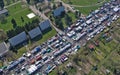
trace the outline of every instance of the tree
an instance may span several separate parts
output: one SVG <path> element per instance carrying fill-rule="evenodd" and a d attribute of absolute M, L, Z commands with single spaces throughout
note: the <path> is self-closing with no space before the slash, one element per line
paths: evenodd
<path fill-rule="evenodd" d="M 56 9 L 57 8 L 55 4 L 53 4 L 53 9 Z"/>
<path fill-rule="evenodd" d="M 18 34 L 24 31 L 25 31 L 24 27 L 20 26 L 17 26 L 15 29 L 16 34 Z"/>
<path fill-rule="evenodd" d="M 15 2 L 15 0 L 11 0 L 13 1 L 14 4 Z"/>
<path fill-rule="evenodd" d="M 6 0 L 8 6 L 9 4 L 10 6 L 10 0 Z"/>
<path fill-rule="evenodd" d="M 26 0 L 28 4 L 30 4 L 30 0 Z"/>
<path fill-rule="evenodd" d="M 17 26 L 17 24 L 14 18 L 11 20 L 12 25 L 13 23 L 13 28 L 16 28 Z"/>
<path fill-rule="evenodd" d="M 65 21 L 66 25 L 70 26 L 72 23 L 72 19 L 67 13 L 65 16 Z"/>
<path fill-rule="evenodd" d="M 3 13 L 1 16 L 0 14 L 0 19 L 1 23 L 5 23 L 7 21 L 5 15 Z"/>
<path fill-rule="evenodd" d="M 51 21 L 53 21 L 52 16 L 51 14 L 50 17 L 49 17 Z"/>
<path fill-rule="evenodd" d="M 22 22 L 24 22 L 24 20 L 22 16 L 21 17 Z"/>
<path fill-rule="evenodd" d="M 68 3 L 71 4 L 72 4 L 71 0 L 68 0 Z"/>
<path fill-rule="evenodd" d="M 4 1 L 2 0 L 0 0 L 0 8 L 3 9 L 4 7 Z"/>
<path fill-rule="evenodd" d="M 0 30 L 0 41 L 3 41 L 7 39 L 7 36 L 3 30 Z"/>
<path fill-rule="evenodd" d="M 75 17 L 78 18 L 82 15 L 81 14 L 79 11 L 75 11 Z"/>
<path fill-rule="evenodd" d="M 13 29 L 8 31 L 7 32 L 7 36 L 10 38 L 16 35 L 16 33 Z"/>
<path fill-rule="evenodd" d="M 42 10 L 40 6 L 39 10 L 41 13 Z"/>
<path fill-rule="evenodd" d="M 33 0 L 33 4 L 36 6 L 38 5 L 36 4 L 40 1 L 38 0 Z"/>
<path fill-rule="evenodd" d="M 60 6 L 63 6 L 62 2 L 60 2 Z"/>
<path fill-rule="evenodd" d="M 63 23 L 60 18 L 56 18 L 55 21 L 57 27 L 62 30 L 64 29 Z"/>
<path fill-rule="evenodd" d="M 35 2 L 36 3 L 37 3 L 41 0 L 34 0 Z"/>

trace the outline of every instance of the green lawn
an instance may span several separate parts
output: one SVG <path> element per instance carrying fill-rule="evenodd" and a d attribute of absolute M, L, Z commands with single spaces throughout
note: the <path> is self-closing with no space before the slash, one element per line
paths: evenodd
<path fill-rule="evenodd" d="M 7 6 L 7 4 L 8 6 L 7 1 L 9 1 L 9 4 L 11 4 L 15 2 L 20 1 L 20 0 L 3 0 L 5 5 Z"/>
<path fill-rule="evenodd" d="M 77 18 L 76 18 L 74 13 L 70 12 L 67 13 L 72 19 L 73 24 L 75 22 Z M 63 17 L 62 20 L 64 28 L 67 27 L 69 26 L 67 25 L 66 25 L 65 21 L 65 17 Z"/>
<path fill-rule="evenodd" d="M 45 34 L 44 35 L 41 40 L 38 41 L 39 44 L 41 44 L 46 41 L 50 38 L 57 34 L 57 33 L 53 27 L 52 30 Z"/>
<path fill-rule="evenodd" d="M 63 0 L 64 2 L 69 4 L 72 5 L 85 6 L 89 6 L 91 7 L 75 7 L 77 11 L 77 8 L 82 14 L 87 15 L 91 12 L 91 10 L 99 9 L 98 8 L 103 4 L 101 4 L 94 6 L 90 6 L 90 5 L 94 5 L 95 4 L 99 2 L 97 1 L 103 2 L 101 1 L 105 1 L 103 0 Z M 106 3 L 107 2 L 111 0 L 109 0 L 105 0 Z M 72 2 L 69 2 L 70 1 Z"/>
<path fill-rule="evenodd" d="M 78 5 L 82 6 L 91 5 L 98 3 L 98 1 L 102 2 L 104 0 L 61 0 L 64 1 L 66 3 L 68 3 L 74 5 Z"/>
<path fill-rule="evenodd" d="M 7 8 L 9 12 L 9 16 L 6 17 L 7 22 L 3 23 L 5 24 L 1 23 L 3 24 L 0 23 L 0 29 L 3 29 L 5 31 L 11 30 L 13 27 L 12 22 L 11 24 L 11 19 L 14 18 L 15 19 L 18 26 L 22 26 L 26 24 L 25 23 L 31 22 L 32 20 L 36 18 L 36 17 L 32 19 L 29 19 L 26 15 L 30 13 L 31 13 L 33 12 L 29 9 L 27 8 L 29 7 L 24 6 L 20 6 L 23 4 L 19 3 L 18 4 L 11 6 Z M 21 17 L 22 16 L 24 20 L 24 22 L 22 22 Z"/>
<path fill-rule="evenodd" d="M 99 6 L 94 6 L 90 7 L 74 7 L 79 10 L 82 14 L 87 15 L 93 10 L 95 10 L 99 8 Z"/>

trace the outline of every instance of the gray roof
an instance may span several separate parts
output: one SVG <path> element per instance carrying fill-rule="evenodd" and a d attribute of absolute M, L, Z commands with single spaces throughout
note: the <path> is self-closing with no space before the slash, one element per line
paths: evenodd
<path fill-rule="evenodd" d="M 64 6 L 62 6 L 58 8 L 53 11 L 53 14 L 56 18 L 56 16 L 60 16 L 62 12 L 66 11 L 65 10 Z"/>
<path fill-rule="evenodd" d="M 39 24 L 41 31 L 43 31 L 51 27 L 50 25 L 50 21 L 48 20 L 46 20 L 40 23 Z"/>
<path fill-rule="evenodd" d="M 4 10 L 0 10 L 0 15 L 5 13 L 9 11 L 6 9 L 2 9 Z"/>
<path fill-rule="evenodd" d="M 27 36 L 25 32 L 22 32 L 17 35 L 9 39 L 9 42 L 13 47 L 18 45 L 19 44 L 27 40 Z"/>
<path fill-rule="evenodd" d="M 8 51 L 8 47 L 5 42 L 1 43 L 0 44 L 0 56 L 7 52 Z"/>
<path fill-rule="evenodd" d="M 42 33 L 39 28 L 40 27 L 37 27 L 28 32 L 29 35 L 31 39 L 32 39 L 42 34 Z"/>

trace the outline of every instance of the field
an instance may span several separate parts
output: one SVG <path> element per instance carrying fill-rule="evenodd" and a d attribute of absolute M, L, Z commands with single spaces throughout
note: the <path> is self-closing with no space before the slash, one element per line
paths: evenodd
<path fill-rule="evenodd" d="M 3 0 L 5 5 L 6 6 L 19 1 L 21 0 Z"/>
<path fill-rule="evenodd" d="M 32 12 L 29 8 L 28 10 L 28 7 L 24 5 L 23 6 L 21 2 L 19 3 L 18 3 L 7 8 L 9 12 L 9 16 L 6 17 L 6 22 L 2 23 L 0 23 L 0 29 L 3 29 L 5 32 L 9 30 L 13 29 L 13 26 L 11 22 L 11 19 L 14 18 L 18 26 L 22 26 L 26 24 L 25 23 L 31 22 L 32 20 L 36 18 L 36 17 L 32 19 L 29 19 L 26 15 Z M 21 17 L 23 17 L 24 21 L 25 22 L 22 22 Z"/>
<path fill-rule="evenodd" d="M 78 8 L 79 11 L 85 15 L 88 15 L 91 11 L 96 9 L 100 7 L 104 2 L 109 1 L 110 0 L 61 0 L 64 2 L 71 5 L 71 6 L 75 7 L 76 11 Z"/>
<path fill-rule="evenodd" d="M 67 72 L 68 74 L 69 75 L 87 75 L 85 74 L 90 75 L 117 75 L 118 72 L 118 75 L 120 74 L 120 58 L 119 60 L 120 56 L 120 39 L 119 41 L 120 37 L 120 25 L 116 25 L 119 23 L 120 23 L 120 18 L 119 20 L 112 24 L 112 26 L 108 29 L 110 29 L 107 34 L 108 34 L 107 37 L 113 36 L 111 37 L 113 38 L 110 42 L 106 42 L 105 38 L 102 37 L 103 34 L 105 34 L 105 31 L 96 36 L 93 40 L 92 38 L 89 42 L 87 42 L 86 46 L 82 47 L 77 53 L 77 54 L 70 56 L 68 61 L 63 64 L 57 68 L 61 71 L 62 70 Z M 66 69 L 65 67 L 68 62 L 69 64 L 69 62 L 73 64 L 74 69 L 72 69 L 76 71 L 75 73 L 73 72 L 69 72 L 70 69 Z M 87 47 L 91 44 L 93 44 L 95 47 L 93 51 L 92 51 Z M 48 75 L 57 75 L 58 71 L 56 70 L 55 70 Z M 94 41 L 99 41 L 99 46 L 95 46 Z M 113 27 L 115 28 L 112 28 Z"/>
<path fill-rule="evenodd" d="M 73 23 L 74 22 L 75 22 L 77 18 L 76 18 L 74 13 L 70 12 L 66 13 L 71 17 Z M 64 28 L 68 27 L 68 25 L 66 25 L 65 21 L 65 17 L 63 17 L 62 20 Z"/>
<path fill-rule="evenodd" d="M 73 5 L 78 5 L 83 6 L 92 5 L 98 3 L 98 1 L 102 2 L 104 0 L 63 0 L 64 2 L 69 3 Z"/>

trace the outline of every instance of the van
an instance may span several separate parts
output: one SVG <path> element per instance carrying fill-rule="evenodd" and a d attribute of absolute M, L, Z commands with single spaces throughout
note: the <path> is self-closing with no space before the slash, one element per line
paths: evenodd
<path fill-rule="evenodd" d="M 37 61 L 35 64 L 36 66 L 42 63 L 42 61 Z"/>

